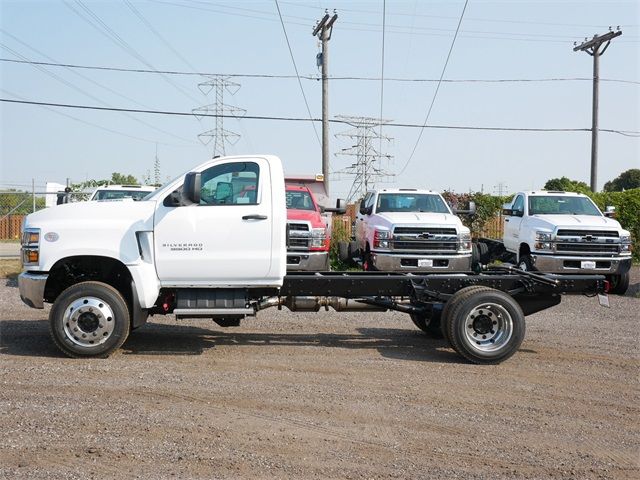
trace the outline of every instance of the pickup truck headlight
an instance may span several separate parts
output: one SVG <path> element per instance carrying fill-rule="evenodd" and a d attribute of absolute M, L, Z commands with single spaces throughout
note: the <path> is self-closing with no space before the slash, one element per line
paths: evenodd
<path fill-rule="evenodd" d="M 552 242 L 553 238 L 553 234 L 550 232 L 540 231 L 536 231 L 535 236 L 536 241 L 534 245 L 536 250 L 545 250 L 549 251 L 553 250 L 554 246 Z"/>
<path fill-rule="evenodd" d="M 391 235 L 390 231 L 386 230 L 380 230 L 376 229 L 374 232 L 373 243 L 373 248 L 380 248 L 389 249 L 389 240 L 391 239 Z"/>
<path fill-rule="evenodd" d="M 549 232 L 537 231 L 536 232 L 536 241 L 541 242 L 551 242 L 553 239 L 553 234 Z"/>
<path fill-rule="evenodd" d="M 463 232 L 458 235 L 459 243 L 459 250 L 463 250 L 466 251 L 471 250 L 471 234 L 468 232 Z"/>
<path fill-rule="evenodd" d="M 631 243 L 631 235 L 629 234 L 625 235 L 620 235 L 620 242 L 624 244 L 625 243 Z"/>
<path fill-rule="evenodd" d="M 23 231 L 21 239 L 21 257 L 23 265 L 37 265 L 39 261 L 40 229 L 32 228 L 28 228 Z"/>
<path fill-rule="evenodd" d="M 324 228 L 313 228 L 312 231 L 311 248 L 320 248 L 324 247 L 325 243 L 326 236 Z"/>
<path fill-rule="evenodd" d="M 625 235 L 620 235 L 620 252 L 623 253 L 627 254 L 632 252 L 631 235 L 629 234 L 623 234 Z"/>

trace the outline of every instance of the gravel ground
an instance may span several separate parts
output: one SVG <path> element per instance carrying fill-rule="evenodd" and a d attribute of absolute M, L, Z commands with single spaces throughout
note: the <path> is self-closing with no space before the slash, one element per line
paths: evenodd
<path fill-rule="evenodd" d="M 29 309 L 20 302 L 15 283 L 0 279 L 0 478 L 30 479 L 145 478 L 435 478 L 491 479 L 510 478 L 640 479 L 639 351 L 639 297 L 610 297 L 611 309 L 600 308 L 594 298 L 566 297 L 560 306 L 528 317 L 527 336 L 518 354 L 499 366 L 478 366 L 465 363 L 443 341 L 430 339 L 415 329 L 406 315 L 395 313 L 299 314 L 269 309 L 237 328 L 223 329 L 208 321 L 175 321 L 174 317 L 159 318 L 133 333 L 120 351 L 107 360 L 71 360 L 60 355 L 48 336 L 47 311 Z M 634 296 L 640 289 L 640 271 L 635 267 L 632 280 Z"/>

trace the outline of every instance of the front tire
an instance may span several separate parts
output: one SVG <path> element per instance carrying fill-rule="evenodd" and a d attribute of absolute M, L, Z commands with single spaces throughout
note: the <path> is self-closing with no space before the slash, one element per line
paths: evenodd
<path fill-rule="evenodd" d="M 102 282 L 90 281 L 76 284 L 63 291 L 55 301 L 49 315 L 49 324 L 51 336 L 58 347 L 66 355 L 73 358 L 86 357 L 107 357 L 121 346 L 128 337 L 131 322 L 129 310 L 123 297 L 116 289 Z"/>
<path fill-rule="evenodd" d="M 453 306 L 446 320 L 446 327 L 452 347 L 462 356 L 474 364 L 497 364 L 512 356 L 519 348 L 525 336 L 525 318 L 520 306 L 510 295 L 495 289 L 478 290 Z"/>
<path fill-rule="evenodd" d="M 530 272 L 535 270 L 535 267 L 533 265 L 533 260 L 531 256 L 529 255 L 521 255 L 518 264 L 518 268 L 521 270 Z"/>
<path fill-rule="evenodd" d="M 609 279 L 611 286 L 610 293 L 618 295 L 624 295 L 628 289 L 630 281 L 630 273 L 628 270 L 626 273 L 617 275 L 610 275 L 608 279 Z"/>

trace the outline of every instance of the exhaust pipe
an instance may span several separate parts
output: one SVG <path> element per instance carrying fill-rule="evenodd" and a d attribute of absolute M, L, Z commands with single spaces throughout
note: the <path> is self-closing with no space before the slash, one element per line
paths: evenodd
<path fill-rule="evenodd" d="M 383 312 L 388 309 L 375 305 L 360 302 L 356 300 L 341 297 L 307 296 L 290 296 L 286 297 L 271 297 L 257 303 L 257 310 L 262 310 L 271 307 L 276 306 L 280 308 L 285 305 L 290 311 L 305 312 L 318 312 L 323 306 L 327 312 L 330 306 L 334 310 L 340 312 L 348 311 L 357 312 L 373 311 L 378 312 Z"/>

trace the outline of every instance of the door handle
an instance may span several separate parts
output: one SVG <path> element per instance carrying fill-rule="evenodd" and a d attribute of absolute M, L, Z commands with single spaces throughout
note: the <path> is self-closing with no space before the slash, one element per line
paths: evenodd
<path fill-rule="evenodd" d="M 241 218 L 244 220 L 266 220 L 268 217 L 265 215 L 253 214 L 251 215 L 246 215 Z"/>
<path fill-rule="evenodd" d="M 505 222 L 509 222 L 509 219 L 507 218 L 506 217 Z"/>

